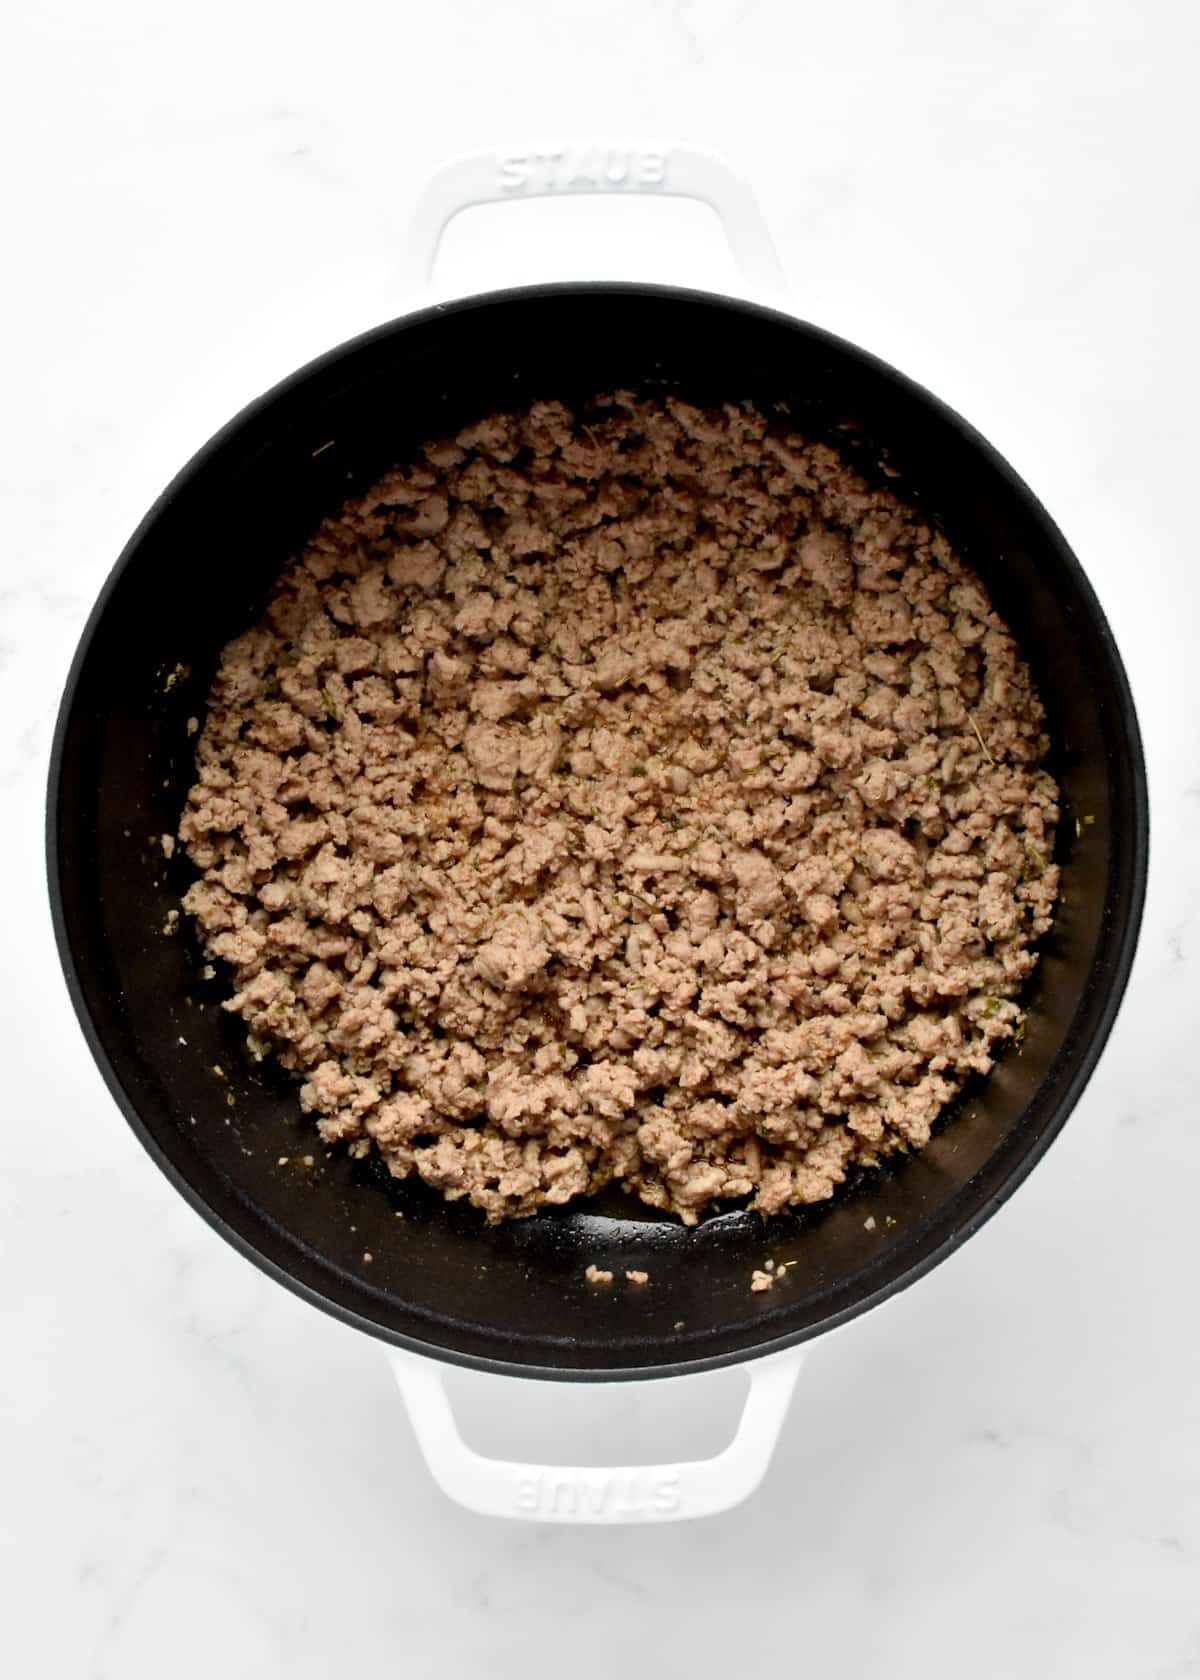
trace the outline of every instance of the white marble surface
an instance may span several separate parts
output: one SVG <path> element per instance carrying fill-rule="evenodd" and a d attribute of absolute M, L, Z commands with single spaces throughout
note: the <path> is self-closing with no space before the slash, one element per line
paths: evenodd
<path fill-rule="evenodd" d="M 1197 1344 L 1199 1128 L 1192 1054 L 1200 995 L 1200 711 L 1196 699 L 1200 134 L 1193 95 L 1200 20 L 1187 0 L 917 0 L 836 6 L 745 0 L 341 4 L 39 0 L 6 26 L 3 485 L 0 561 L 0 856 L 8 893 L 2 990 L 5 1143 L 0 1178 L 0 1664 L 11 1675 L 129 1680 L 377 1674 L 599 1677 L 654 1661 L 665 1673 L 722 1674 L 732 1662 L 812 1677 L 1171 1680 L 1200 1675 L 1200 1359 Z M 40 808 L 53 708 L 85 612 L 126 535 L 175 467 L 243 400 L 308 354 L 391 312 L 396 245 L 422 176 L 445 152 L 522 132 L 672 132 L 725 148 L 754 177 L 804 313 L 881 352 L 964 410 L 1036 486 L 1085 560 L 1117 628 L 1142 710 L 1154 785 L 1155 861 L 1143 942 L 1127 1005 L 1100 1072 L 1060 1142 L 1007 1209 L 959 1255 L 882 1314 L 811 1354 L 770 1485 L 728 1518 L 658 1532 L 518 1529 L 465 1516 L 431 1488 L 377 1348 L 271 1285 L 205 1229 L 146 1159 L 103 1090 L 67 1010 L 43 901 Z M 720 286 L 728 268 L 703 214 L 587 216 L 563 205 L 560 271 L 665 272 Z M 486 212 L 449 242 L 444 277 L 464 286 L 508 278 Z M 532 226 L 526 266 L 541 272 L 546 238 Z"/>

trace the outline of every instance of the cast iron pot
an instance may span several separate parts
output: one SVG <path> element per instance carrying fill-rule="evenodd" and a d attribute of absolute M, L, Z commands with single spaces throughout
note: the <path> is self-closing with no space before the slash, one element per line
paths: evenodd
<path fill-rule="evenodd" d="M 82 1028 L 116 1101 L 148 1151 L 183 1195 L 234 1246 L 303 1298 L 402 1350 L 514 1376 L 600 1380 L 669 1377 L 752 1359 L 750 1403 L 736 1442 L 719 1460 L 637 1473 L 551 1471 L 479 1461 L 457 1440 L 433 1363 L 399 1356 L 396 1365 L 423 1445 L 444 1487 L 479 1510 L 606 1520 L 692 1515 L 731 1503 L 763 1473 L 796 1370 L 777 1355 L 852 1319 L 913 1282 L 973 1234 L 1027 1175 L 1067 1119 L 1097 1062 L 1126 984 L 1141 914 L 1148 849 L 1146 781 L 1134 708 L 1114 638 L 1081 566 L 1035 496 L 986 442 L 932 395 L 862 350 L 785 314 L 725 297 L 649 285 L 571 284 L 497 292 L 403 316 L 320 357 L 246 408 L 187 465 L 143 520 L 110 574 L 83 634 L 62 701 L 50 767 L 47 835 L 50 894 L 60 955 Z M 174 938 L 162 932 L 192 874 L 184 857 L 165 864 L 155 837 L 175 830 L 194 761 L 187 719 L 200 717 L 221 646 L 257 619 L 274 578 L 323 514 L 423 442 L 502 407 L 620 387 L 676 392 L 700 403 L 750 398 L 768 415 L 785 402 L 796 428 L 847 448 L 870 475 L 886 456 L 891 486 L 917 503 L 979 574 L 1028 655 L 1043 699 L 1065 806 L 1058 847 L 1064 896 L 1029 995 L 1025 1042 L 965 1095 L 923 1152 L 851 1183 L 831 1205 L 772 1219 L 730 1210 L 691 1229 L 620 1196 L 490 1228 L 470 1209 L 322 1148 L 300 1113 L 292 1080 L 247 1056 L 243 1030 L 218 1007 L 227 981 L 202 979 L 203 958 L 185 919 Z M 583 1278 L 585 1265 L 650 1272 L 649 1287 L 601 1291 Z M 752 1295 L 747 1281 L 768 1252 L 791 1265 L 785 1288 Z M 623 184 L 669 191 L 697 155 L 663 150 L 660 178 Z"/>

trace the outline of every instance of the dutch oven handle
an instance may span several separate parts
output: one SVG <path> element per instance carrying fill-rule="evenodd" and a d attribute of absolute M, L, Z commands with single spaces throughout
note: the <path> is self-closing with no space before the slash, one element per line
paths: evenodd
<path fill-rule="evenodd" d="M 513 1462 L 483 1457 L 466 1444 L 458 1429 L 439 1365 L 427 1358 L 389 1349 L 389 1357 L 419 1445 L 435 1480 L 449 1498 L 478 1514 L 527 1520 L 580 1524 L 611 1524 L 676 1521 L 713 1515 L 741 1503 L 759 1485 L 770 1462 L 803 1359 L 799 1350 L 756 1360 L 743 1367 L 749 1380 L 747 1398 L 732 1442 L 712 1459 L 630 1467 L 572 1467 Z M 518 1386 L 529 1379 L 511 1379 Z"/>
<path fill-rule="evenodd" d="M 460 212 L 475 205 L 548 196 L 629 193 L 682 197 L 706 203 L 717 215 L 750 293 L 783 301 L 788 285 L 777 252 L 748 183 L 717 152 L 678 142 L 594 138 L 589 140 L 561 140 L 477 150 L 447 162 L 434 173 L 417 203 L 403 248 L 401 283 L 413 295 L 429 288 L 434 263 L 446 225 Z"/>

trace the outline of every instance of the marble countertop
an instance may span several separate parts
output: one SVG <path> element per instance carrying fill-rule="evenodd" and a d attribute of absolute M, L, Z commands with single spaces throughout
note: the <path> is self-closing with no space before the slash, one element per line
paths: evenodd
<path fill-rule="evenodd" d="M 1193 498 L 1199 429 L 1200 135 L 1193 89 L 1200 19 L 1183 0 L 1009 0 L 1006 5 L 866 0 L 847 8 L 753 0 L 284 4 L 50 0 L 9 22 L 3 124 L 8 228 L 0 622 L 0 858 L 8 892 L 1 991 L 6 1138 L 0 1189 L 0 1317 L 7 1359 L 0 1391 L 0 1643 L 8 1673 L 68 1680 L 412 1674 L 597 1677 L 641 1665 L 705 1676 L 746 1661 L 817 1680 L 862 1676 L 1170 1680 L 1200 1675 L 1199 1127 L 1191 1055 L 1200 1001 L 1200 713 L 1193 684 L 1200 609 Z M 42 885 L 41 801 L 52 720 L 69 657 L 95 593 L 126 536 L 183 459 L 250 396 L 310 354 L 393 312 L 406 209 L 444 154 L 529 131 L 673 133 L 724 149 L 756 183 L 801 313 L 871 348 L 932 387 L 979 426 L 1037 489 L 1085 562 L 1116 628 L 1141 711 L 1152 775 L 1155 856 L 1143 940 L 1127 1002 L 1098 1074 L 1050 1157 L 980 1236 L 888 1309 L 811 1352 L 768 1485 L 731 1515 L 669 1529 L 581 1530 L 496 1524 L 453 1508 L 430 1483 L 378 1348 L 272 1285 L 210 1233 L 162 1179 L 116 1112 L 81 1042 L 59 977 Z M 442 253 L 446 289 L 590 272 L 734 285 L 714 224 L 696 206 L 547 205 L 516 256 L 502 257 L 493 210 L 459 220 Z M 684 1446 L 728 1400 L 715 1392 L 672 1425 Z"/>

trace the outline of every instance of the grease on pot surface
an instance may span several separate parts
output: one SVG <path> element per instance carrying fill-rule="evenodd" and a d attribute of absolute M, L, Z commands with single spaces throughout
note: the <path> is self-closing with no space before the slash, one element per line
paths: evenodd
<path fill-rule="evenodd" d="M 1043 767 L 1043 713 L 1015 644 L 976 580 L 918 514 L 866 482 L 831 449 L 773 429 L 748 405 L 711 411 L 619 395 L 590 404 L 585 422 L 556 402 L 490 418 L 436 444 L 325 521 L 277 586 L 262 623 L 226 647 L 211 694 L 180 838 L 201 876 L 184 897 L 211 955 L 232 965 L 237 991 L 227 1004 L 302 1082 L 299 1099 L 322 1133 L 503 1219 L 591 1192 L 613 1180 L 691 1224 L 718 1199 L 749 1196 L 763 1213 L 828 1198 L 850 1168 L 920 1145 L 969 1073 L 986 1072 L 1021 1020 L 1016 1001 L 1053 914 L 1057 789 Z"/>

